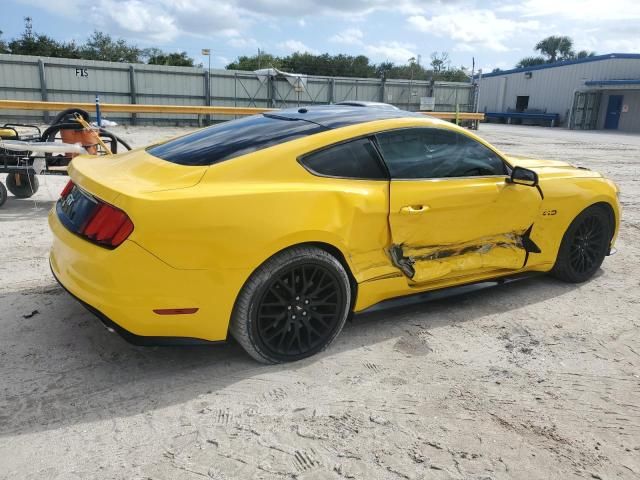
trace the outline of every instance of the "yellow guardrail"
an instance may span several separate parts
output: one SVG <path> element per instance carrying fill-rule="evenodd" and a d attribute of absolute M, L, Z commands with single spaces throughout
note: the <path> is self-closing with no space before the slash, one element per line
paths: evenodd
<path fill-rule="evenodd" d="M 178 105 L 162 105 L 128 104 L 100 103 L 101 112 L 137 113 L 193 114 L 226 115 L 252 115 L 273 110 L 269 108 L 208 106 Z M 90 102 L 56 102 L 9 100 L 0 100 L 0 109 L 21 110 L 60 111 L 71 108 L 78 108 L 91 111 L 95 108 L 95 104 Z M 484 113 L 454 112 L 420 112 L 427 115 L 446 120 L 470 120 L 479 121 L 484 120 Z"/>
<path fill-rule="evenodd" d="M 480 112 L 421 112 L 420 113 L 441 119 L 446 120 L 455 120 L 457 119 L 461 121 L 466 120 L 470 120 L 481 121 L 485 120 L 485 114 Z"/>
<path fill-rule="evenodd" d="M 263 108 L 233 107 L 207 106 L 175 105 L 120 104 L 108 103 L 100 103 L 100 111 L 105 112 L 136 113 L 159 113 L 182 114 L 209 114 L 232 115 L 251 115 L 271 110 Z M 60 111 L 71 108 L 78 108 L 91 111 L 95 108 L 95 103 L 87 102 L 53 102 L 33 101 L 11 100 L 0 100 L 0 109 L 55 111 Z"/>

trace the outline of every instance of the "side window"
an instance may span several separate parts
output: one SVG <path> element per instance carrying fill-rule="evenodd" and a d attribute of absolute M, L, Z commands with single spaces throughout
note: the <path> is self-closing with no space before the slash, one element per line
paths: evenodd
<path fill-rule="evenodd" d="M 460 165 L 456 176 L 476 176 L 499 175 L 506 175 L 506 169 L 504 163 L 500 157 L 487 147 L 475 140 L 464 135 L 458 134 L 458 148 L 460 152 L 459 161 Z"/>
<path fill-rule="evenodd" d="M 299 162 L 313 173 L 324 176 L 361 179 L 387 179 L 386 173 L 381 165 L 376 149 L 368 138 L 363 138 L 328 147 L 305 156 Z"/>
<path fill-rule="evenodd" d="M 479 142 L 465 136 L 449 130 L 439 129 L 406 129 L 381 133 L 376 136 L 385 162 L 393 178 L 418 179 L 447 178 L 473 176 L 504 175 L 507 171 L 501 158 Z"/>

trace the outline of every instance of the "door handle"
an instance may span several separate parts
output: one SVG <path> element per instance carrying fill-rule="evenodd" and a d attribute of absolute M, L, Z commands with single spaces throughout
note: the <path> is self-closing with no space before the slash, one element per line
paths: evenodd
<path fill-rule="evenodd" d="M 401 207 L 400 212 L 404 214 L 416 214 L 423 213 L 429 210 L 429 207 L 425 205 L 409 205 L 411 206 L 407 206 Z"/>

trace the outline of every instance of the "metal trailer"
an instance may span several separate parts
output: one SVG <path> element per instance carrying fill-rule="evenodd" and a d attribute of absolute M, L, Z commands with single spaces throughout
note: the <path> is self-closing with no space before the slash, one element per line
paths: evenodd
<path fill-rule="evenodd" d="M 124 140 L 101 128 L 96 129 L 94 133 L 87 132 L 75 115 L 88 119 L 88 113 L 78 109 L 69 109 L 58 114 L 50 126 L 43 133 L 38 125 L 22 124 L 6 124 L 0 127 L 0 174 L 7 174 L 5 181 L 6 187 L 0 180 L 0 207 L 6 202 L 8 196 L 7 189 L 18 198 L 29 198 L 37 192 L 39 187 L 38 175 L 67 175 L 67 170 L 70 160 L 79 153 L 69 153 L 75 150 L 97 155 L 114 154 L 118 152 L 119 145 L 127 150 L 132 149 Z M 79 140 L 82 146 L 62 142 L 69 138 Z M 89 144 L 81 141 L 93 137 Z"/>

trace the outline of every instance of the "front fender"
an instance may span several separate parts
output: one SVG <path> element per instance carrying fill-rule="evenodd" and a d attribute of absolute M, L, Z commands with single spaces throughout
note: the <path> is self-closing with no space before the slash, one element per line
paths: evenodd
<path fill-rule="evenodd" d="M 610 206 L 614 216 L 614 230 L 611 245 L 613 246 L 618 233 L 620 218 L 620 206 L 617 196 L 617 189 L 614 183 L 609 180 L 601 178 L 576 178 L 570 179 L 560 179 L 542 180 L 540 186 L 545 196 L 540 211 L 534 223 L 531 238 L 541 249 L 541 254 L 531 254 L 528 266 L 542 265 L 551 266 L 555 263 L 562 239 L 570 224 L 582 211 L 591 206 L 600 203 Z"/>

